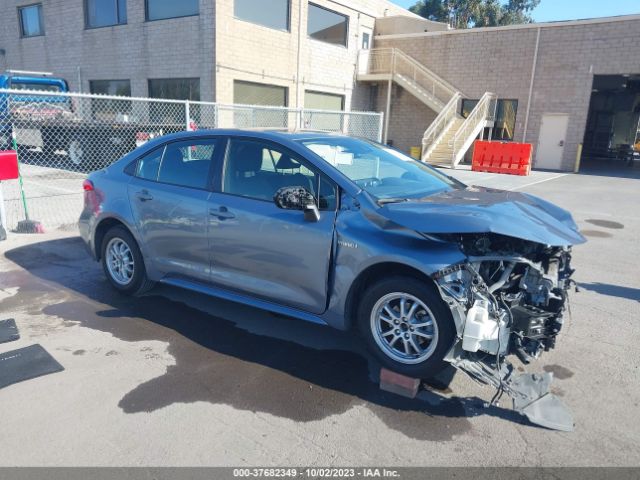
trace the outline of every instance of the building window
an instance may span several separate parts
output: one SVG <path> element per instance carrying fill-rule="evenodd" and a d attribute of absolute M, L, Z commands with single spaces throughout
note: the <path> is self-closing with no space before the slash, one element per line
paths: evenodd
<path fill-rule="evenodd" d="M 308 21 L 308 35 L 314 39 L 338 45 L 347 46 L 348 28 L 349 17 L 313 4 L 309 2 Z"/>
<path fill-rule="evenodd" d="M 92 111 L 94 118 L 106 121 L 111 121 L 124 120 L 123 116 L 131 114 L 132 106 L 131 101 L 127 100 L 103 99 L 97 99 L 95 98 L 91 100 Z M 90 92 L 94 94 L 131 97 L 131 88 L 129 80 L 92 80 L 89 82 L 90 88 Z"/>
<path fill-rule="evenodd" d="M 234 14 L 236 18 L 275 29 L 284 30 L 289 30 L 289 22 L 290 0 L 235 0 L 234 5 Z"/>
<path fill-rule="evenodd" d="M 345 96 L 341 95 L 327 93 L 314 91 L 305 91 L 305 108 L 310 109 L 340 111 L 344 109 Z"/>
<path fill-rule="evenodd" d="M 146 0 L 146 18 L 148 21 L 190 16 L 199 15 L 199 0 L 182 0 L 178 1 L 174 0 Z"/>
<path fill-rule="evenodd" d="M 492 140 L 512 141 L 514 137 L 518 105 L 518 100 L 511 100 L 499 99 L 497 105 L 495 122 L 491 136 Z M 469 116 L 480 100 L 463 99 L 461 114 L 465 119 Z M 487 128 L 482 138 L 488 138 L 488 134 L 491 129 Z"/>
<path fill-rule="evenodd" d="M 116 96 L 131 96 L 131 88 L 129 80 L 90 80 L 90 92 L 93 94 L 98 94 Z"/>
<path fill-rule="evenodd" d="M 42 4 L 41 3 L 18 8 L 19 15 L 21 34 L 22 37 L 31 37 L 44 35 L 44 28 L 42 12 Z"/>
<path fill-rule="evenodd" d="M 200 100 L 200 82 L 199 78 L 175 78 L 173 79 L 150 79 L 148 82 L 149 96 L 153 98 L 198 101 Z M 150 114 L 152 121 L 165 124 L 170 124 L 185 125 L 186 122 L 184 106 L 173 103 L 155 102 L 151 102 L 150 107 Z M 190 119 L 198 123 L 200 119 L 200 105 L 192 105 L 190 108 Z"/>
<path fill-rule="evenodd" d="M 305 107 L 304 124 L 305 128 L 337 132 L 342 131 L 343 123 L 343 116 L 332 113 L 323 113 L 324 110 L 333 111 L 340 111 L 344 110 L 345 96 L 315 91 L 305 91 Z"/>
<path fill-rule="evenodd" d="M 241 81 L 236 80 L 234 83 L 234 103 L 238 104 L 253 105 L 276 106 L 287 107 L 288 88 L 284 87 L 273 85 Z"/>
<path fill-rule="evenodd" d="M 362 37 L 362 43 L 361 48 L 364 50 L 369 50 L 371 45 L 371 34 L 368 32 L 363 32 Z"/>
<path fill-rule="evenodd" d="M 118 25 L 127 23 L 126 0 L 85 0 L 86 28 L 95 28 Z"/>
<path fill-rule="evenodd" d="M 197 78 L 173 78 L 171 79 L 149 79 L 149 93 L 150 97 L 155 98 L 200 101 L 200 80 Z"/>
<path fill-rule="evenodd" d="M 493 135 L 492 138 L 496 140 L 506 140 L 511 141 L 514 137 L 514 132 L 516 124 L 516 120 L 518 105 L 518 100 L 499 100 L 497 105 L 496 118 Z"/>
<path fill-rule="evenodd" d="M 476 99 L 464 99 L 462 100 L 461 109 L 461 114 L 463 118 L 467 118 L 471 113 L 478 103 L 480 101 Z"/>
<path fill-rule="evenodd" d="M 280 86 L 241 81 L 236 80 L 234 83 L 234 103 L 245 105 L 258 105 L 267 106 L 286 107 L 288 103 L 288 88 Z M 237 108 L 234 112 L 234 127 L 239 128 L 289 128 L 289 121 L 293 121 L 293 116 L 290 117 L 287 110 L 262 109 L 246 108 Z"/>

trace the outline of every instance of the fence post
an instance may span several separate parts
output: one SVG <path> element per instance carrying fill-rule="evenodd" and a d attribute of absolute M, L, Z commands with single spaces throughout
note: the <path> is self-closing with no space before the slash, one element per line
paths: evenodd
<path fill-rule="evenodd" d="M 186 131 L 190 131 L 191 130 L 190 119 L 190 105 L 189 100 L 186 100 L 185 103 L 185 107 L 186 127 Z"/>
<path fill-rule="evenodd" d="M 384 112 L 380 112 L 379 115 L 379 122 L 377 139 L 378 143 L 382 143 L 383 141 L 384 118 L 385 115 Z"/>
<path fill-rule="evenodd" d="M 218 103 L 215 103 L 214 106 L 214 128 L 219 128 L 219 107 Z"/>

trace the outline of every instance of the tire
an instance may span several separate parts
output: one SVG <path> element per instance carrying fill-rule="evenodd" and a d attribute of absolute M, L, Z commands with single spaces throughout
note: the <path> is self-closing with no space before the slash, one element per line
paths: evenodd
<path fill-rule="evenodd" d="M 368 349 L 380 362 L 385 368 L 410 377 L 424 379 L 433 377 L 446 365 L 443 359 L 453 344 L 456 334 L 455 326 L 450 311 L 434 286 L 414 278 L 406 276 L 396 276 L 375 282 L 360 298 L 357 317 L 358 327 Z M 400 315 L 401 299 L 405 298 L 405 315 Z M 410 312 L 415 304 L 414 314 Z"/>
<path fill-rule="evenodd" d="M 87 163 L 87 153 L 85 150 L 85 145 L 83 141 L 78 138 L 73 138 L 69 143 L 66 150 L 71 164 L 80 169 L 85 167 Z"/>
<path fill-rule="evenodd" d="M 147 276 L 143 258 L 136 241 L 128 230 L 121 226 L 113 226 L 104 236 L 101 247 L 101 261 L 104 272 L 110 284 L 117 290 L 126 295 L 139 295 L 151 289 L 154 284 Z M 130 268 L 125 267 L 130 264 Z"/>

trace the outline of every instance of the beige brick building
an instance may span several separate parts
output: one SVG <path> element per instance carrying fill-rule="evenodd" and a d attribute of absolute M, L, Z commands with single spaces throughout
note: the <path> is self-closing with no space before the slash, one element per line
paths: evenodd
<path fill-rule="evenodd" d="M 390 47 L 402 50 L 461 91 L 466 98 L 478 99 L 487 91 L 494 92 L 499 98 L 518 101 L 512 140 L 533 142 L 537 165 L 554 169 L 573 170 L 579 143 L 596 150 L 633 142 L 640 112 L 640 15 L 632 16 L 492 28 L 410 33 L 387 33 L 375 36 L 375 48 Z M 424 131 L 437 114 L 400 87 L 394 85 L 388 138 L 403 150 L 419 144 Z M 543 164 L 537 155 L 543 119 L 561 115 L 568 118 L 561 161 L 556 164 Z M 381 109 L 385 103 L 387 84 L 381 83 L 375 107 Z"/>
<path fill-rule="evenodd" d="M 273 98 L 282 98 L 287 106 L 296 107 L 303 106 L 306 91 L 333 94 L 326 102 L 346 108 L 366 108 L 370 103 L 367 93 L 355 94 L 354 76 L 357 54 L 364 42 L 371 45 L 376 18 L 388 15 L 404 15 L 415 18 L 413 14 L 387 0 L 269 0 L 187 0 L 176 2 L 163 0 L 0 0 L 0 11 L 5 12 L 0 21 L 0 73 L 6 69 L 47 71 L 66 79 L 73 91 L 114 90 L 142 97 L 159 92 L 190 93 L 191 99 L 226 103 L 245 102 L 233 94 L 251 98 L 251 84 L 241 88 L 233 87 L 239 82 L 278 87 L 285 90 L 255 90 L 254 97 L 262 98 L 259 93 L 273 94 L 264 103 L 278 103 Z M 193 82 L 156 83 L 152 85 L 151 80 L 188 80 Z M 327 26 L 333 26 L 335 31 L 321 38 Z M 322 104 L 322 97 L 313 99 Z"/>

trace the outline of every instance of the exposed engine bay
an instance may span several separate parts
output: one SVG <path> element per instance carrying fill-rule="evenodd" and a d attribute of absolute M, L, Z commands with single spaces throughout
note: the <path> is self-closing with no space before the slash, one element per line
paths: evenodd
<path fill-rule="evenodd" d="M 514 374 L 514 368 L 505 358 L 515 354 L 524 364 L 528 364 L 544 352 L 553 348 L 564 323 L 564 316 L 568 307 L 568 292 L 573 284 L 570 247 L 552 247 L 516 238 L 488 233 L 484 234 L 438 235 L 439 240 L 457 243 L 469 260 L 436 273 L 433 277 L 451 310 L 457 331 L 457 341 L 445 359 L 474 378 L 497 389 L 495 400 L 505 392 L 513 397 L 515 408 L 536 423 L 552 428 L 570 431 L 574 423 L 566 407 L 548 391 L 552 374 Z"/>

